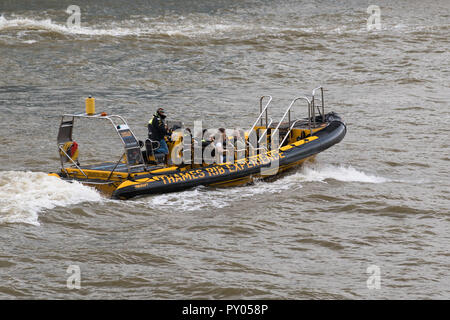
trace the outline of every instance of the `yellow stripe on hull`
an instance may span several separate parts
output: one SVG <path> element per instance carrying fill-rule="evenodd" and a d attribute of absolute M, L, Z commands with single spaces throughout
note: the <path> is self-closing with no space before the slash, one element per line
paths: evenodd
<path fill-rule="evenodd" d="M 228 187 L 241 186 L 252 182 L 255 178 L 261 179 L 265 179 L 273 177 L 294 167 L 302 165 L 305 161 L 314 161 L 316 154 L 307 158 L 292 163 L 288 165 L 280 166 L 273 175 L 267 175 L 263 176 L 260 174 L 255 175 L 251 175 L 244 177 L 225 181 L 211 184 L 208 185 L 218 187 Z M 266 172 L 270 174 L 270 171 Z"/>

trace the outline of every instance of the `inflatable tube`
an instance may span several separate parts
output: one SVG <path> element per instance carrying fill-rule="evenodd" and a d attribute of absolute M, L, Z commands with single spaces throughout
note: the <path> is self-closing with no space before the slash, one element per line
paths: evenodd
<path fill-rule="evenodd" d="M 317 154 L 340 142 L 344 137 L 346 133 L 346 125 L 336 113 L 330 113 L 326 115 L 328 124 L 325 128 L 317 131 L 314 135 L 282 147 L 279 152 L 270 152 L 239 161 L 232 164 L 213 164 L 205 167 L 172 173 L 158 175 L 133 181 L 128 180 L 122 183 L 113 193 L 113 198 L 126 199 L 137 196 L 142 195 L 172 192 L 183 190 L 200 185 L 207 185 L 230 182 L 242 179 L 261 176 L 262 170 L 268 170 L 272 167 L 283 169 Z"/>

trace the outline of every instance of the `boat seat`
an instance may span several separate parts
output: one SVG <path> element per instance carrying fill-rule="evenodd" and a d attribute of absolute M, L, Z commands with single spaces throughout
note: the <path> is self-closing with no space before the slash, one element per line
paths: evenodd
<path fill-rule="evenodd" d="M 165 162 L 165 158 L 167 156 L 163 153 L 155 153 L 154 155 L 155 161 L 157 165 L 162 164 L 166 163 Z"/>
<path fill-rule="evenodd" d="M 301 129 L 305 128 L 309 128 L 307 119 L 304 119 L 304 120 L 296 122 L 293 128 L 301 128 Z M 280 133 L 289 129 L 289 122 L 282 122 L 279 128 L 280 132 Z M 268 128 L 272 129 L 275 129 L 278 125 L 279 124 L 277 121 L 276 123 L 272 123 L 272 125 Z M 297 120 L 291 120 L 291 126 L 293 122 Z"/>
<path fill-rule="evenodd" d="M 160 142 L 158 141 L 152 140 L 148 138 L 145 142 L 145 154 L 144 158 L 146 159 L 146 163 L 148 163 L 148 159 L 150 156 L 154 157 L 156 164 L 163 164 L 165 161 L 165 156 L 167 156 L 163 153 L 158 153 L 154 152 L 160 147 Z"/>

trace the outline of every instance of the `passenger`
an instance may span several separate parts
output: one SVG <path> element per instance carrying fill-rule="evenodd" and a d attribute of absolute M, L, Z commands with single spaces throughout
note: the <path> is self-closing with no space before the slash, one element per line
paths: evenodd
<path fill-rule="evenodd" d="M 201 143 L 202 141 L 202 152 L 206 146 L 207 147 L 213 140 L 213 137 L 209 136 L 206 135 L 207 131 L 208 131 L 207 129 L 203 129 L 202 134 L 203 135 L 202 138 Z"/>
<path fill-rule="evenodd" d="M 160 145 L 158 149 L 153 152 L 158 153 L 162 153 L 166 155 L 166 159 L 169 153 L 169 149 L 165 140 L 165 136 L 170 136 L 170 133 L 164 120 L 166 116 L 163 108 L 158 108 L 157 111 L 149 122 L 148 125 L 148 134 L 150 139 L 155 141 L 159 141 Z M 167 158 L 166 161 L 167 163 Z"/>
<path fill-rule="evenodd" d="M 225 148 L 226 150 L 227 137 L 224 128 L 219 128 L 218 131 L 220 138 L 215 144 L 215 148 L 217 151 L 220 158 L 221 162 L 222 163 L 226 162 L 226 155 Z"/>
<path fill-rule="evenodd" d="M 189 128 L 185 128 L 183 134 L 183 140 L 185 144 L 191 144 L 192 146 L 192 138 L 193 140 L 191 129 Z"/>
<path fill-rule="evenodd" d="M 233 141 L 235 144 L 242 139 L 242 137 L 240 131 L 238 129 L 234 129 L 236 130 L 233 130 L 233 135 L 232 133 L 233 139 Z"/>
<path fill-rule="evenodd" d="M 236 128 L 233 132 L 233 141 L 235 149 L 236 155 L 236 160 L 240 160 L 244 158 L 245 158 L 246 152 L 245 134 L 242 130 L 237 129 Z M 242 131 L 242 135 L 241 132 L 241 130 Z"/>
<path fill-rule="evenodd" d="M 184 148 L 189 147 L 189 151 L 190 149 L 192 153 L 193 144 L 194 138 L 193 140 L 191 129 L 189 128 L 185 128 L 183 135 L 183 140 Z"/>

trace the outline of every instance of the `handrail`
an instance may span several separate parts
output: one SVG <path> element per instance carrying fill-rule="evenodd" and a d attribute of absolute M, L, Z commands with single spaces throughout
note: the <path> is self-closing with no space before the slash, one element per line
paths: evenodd
<path fill-rule="evenodd" d="M 260 114 L 253 125 L 249 131 L 249 135 L 252 133 L 257 124 L 260 119 L 261 121 L 261 127 L 262 125 L 262 118 L 261 118 L 264 112 L 265 112 L 266 116 L 266 126 L 267 128 L 268 117 L 267 113 L 267 109 L 272 100 L 272 96 L 268 95 L 269 96 L 262 96 L 260 99 Z M 265 106 L 266 107 L 262 108 L 262 102 L 264 98 L 269 98 L 269 100 Z"/>
<path fill-rule="evenodd" d="M 312 90 L 312 101 L 311 99 L 312 108 L 314 109 L 313 113 L 314 123 L 314 128 L 315 126 L 315 91 L 319 89 L 321 90 L 321 103 L 322 111 L 321 113 L 319 108 L 319 114 L 321 114 L 322 118 L 322 122 L 325 122 L 324 102 L 324 97 L 323 88 L 324 87 L 320 86 Z"/>
<path fill-rule="evenodd" d="M 124 156 L 125 154 L 124 152 L 113 168 L 110 173 L 107 179 L 105 180 L 109 180 L 113 174 L 113 173 Z"/>
<path fill-rule="evenodd" d="M 108 120 L 114 125 L 116 125 L 112 119 L 110 118 L 119 118 L 123 123 L 123 124 L 127 125 L 127 123 L 125 119 L 121 116 L 112 114 L 113 115 L 107 115 L 103 116 L 100 114 L 93 115 L 89 115 L 81 113 L 82 114 L 63 114 L 63 117 L 75 117 L 79 118 L 96 119 L 104 119 Z"/>
<path fill-rule="evenodd" d="M 272 136 L 276 133 L 280 132 L 279 131 L 279 128 L 281 124 L 285 117 L 289 114 L 289 120 L 290 118 L 290 112 L 293 105 L 296 101 L 302 99 L 307 101 L 308 105 L 308 123 L 310 131 L 312 134 L 311 125 L 311 101 L 305 96 L 301 96 L 303 97 L 298 97 L 293 100 L 289 106 L 281 119 L 278 124 L 274 131 L 272 132 Z M 291 129 L 288 129 L 290 130 L 286 133 L 289 134 Z M 290 127 L 290 119 L 289 122 L 289 126 L 287 127 Z"/>
<path fill-rule="evenodd" d="M 118 126 L 126 125 L 128 129 L 136 141 L 139 141 L 129 126 L 126 120 L 122 116 L 113 114 L 109 115 L 96 114 L 94 115 L 88 115 L 85 113 L 78 114 L 63 114 L 62 121 L 64 120 L 64 117 L 80 118 L 95 119 L 101 119 L 108 120 L 112 125 L 114 129 L 118 135 L 123 145 L 125 150 L 127 150 L 125 143 L 122 138 L 120 134 Z M 131 166 L 128 162 L 126 163 L 128 171 L 128 173 L 131 173 L 131 168 L 138 167 L 145 167 L 145 160 L 143 164 Z M 123 155 L 121 158 L 122 159 Z"/>
<path fill-rule="evenodd" d="M 293 128 L 297 122 L 304 120 L 302 119 L 297 119 L 297 120 L 293 122 L 293 123 L 290 127 L 288 133 L 288 134 L 286 134 L 284 138 L 280 144 L 280 147 L 284 145 L 283 144 L 287 138 L 288 138 L 289 134 Z M 312 131 L 310 134 L 312 135 Z"/>
<path fill-rule="evenodd" d="M 322 118 L 322 122 L 325 122 L 324 93 L 324 87 L 320 86 L 313 89 L 311 100 L 306 96 L 302 96 L 294 98 L 280 120 L 276 127 L 271 133 L 272 137 L 277 134 L 279 134 L 281 124 L 288 116 L 288 130 L 279 147 L 283 145 L 290 135 L 295 125 L 300 121 L 304 121 L 304 119 L 298 119 L 291 123 L 291 109 L 297 100 L 306 100 L 308 107 L 308 127 L 311 136 L 313 132 L 312 128 L 316 128 L 316 101 L 320 99 L 320 105 L 317 106 L 318 116 Z M 265 122 L 266 126 L 265 130 L 261 135 L 256 144 L 260 144 L 267 135 L 269 128 L 273 121 L 272 117 L 269 124 L 267 109 L 272 100 L 272 96 L 267 95 L 260 98 L 260 114 L 252 126 L 248 134 L 249 138 L 251 134 L 256 134 L 255 128 L 260 120 L 260 126 L 263 126 L 263 116 L 265 113 Z M 248 139 L 248 147 L 254 149 L 261 149 L 254 147 L 249 143 L 251 139 Z M 263 108 L 263 102 L 264 98 L 269 98 L 269 100 Z M 321 97 L 316 97 L 316 92 L 320 89 L 321 93 Z"/>
<path fill-rule="evenodd" d="M 61 145 L 58 146 L 59 148 L 67 157 L 83 174 L 87 179 L 88 177 L 84 172 L 66 152 Z M 63 163 L 62 165 L 62 169 L 64 169 L 67 171 L 64 167 Z"/>
<path fill-rule="evenodd" d="M 269 123 L 266 127 L 265 131 L 263 132 L 257 142 L 260 143 L 262 139 L 266 134 L 269 128 L 273 121 L 273 118 L 270 118 L 270 122 Z"/>

